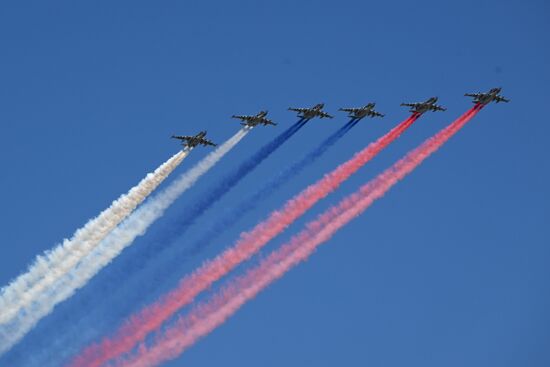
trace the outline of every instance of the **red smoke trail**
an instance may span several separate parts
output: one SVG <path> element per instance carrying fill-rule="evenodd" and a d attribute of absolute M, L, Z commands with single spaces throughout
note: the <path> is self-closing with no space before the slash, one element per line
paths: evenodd
<path fill-rule="evenodd" d="M 381 174 L 362 187 L 355 193 L 342 200 L 338 205 L 328 209 L 314 221 L 309 223 L 304 230 L 294 237 L 286 244 L 261 261 L 259 265 L 231 281 L 209 301 L 198 305 L 168 328 L 157 335 L 150 345 L 142 343 L 133 355 L 117 360 L 116 366 L 152 366 L 178 356 L 201 337 L 207 334 L 225 321 L 245 303 L 268 285 L 282 276 L 294 266 L 308 258 L 318 246 L 332 237 L 338 230 L 365 210 L 376 200 L 384 195 L 389 189 L 413 170 L 473 118 L 483 106 L 477 105 L 457 120 L 418 147 Z"/>
<path fill-rule="evenodd" d="M 272 239 L 303 214 L 317 202 L 333 191 L 343 182 L 397 138 L 421 116 L 417 114 L 413 114 L 386 134 L 361 151 L 355 154 L 353 158 L 339 166 L 316 183 L 308 187 L 286 203 L 281 210 L 272 212 L 268 218 L 254 227 L 251 231 L 242 233 L 237 243 L 181 280 L 177 288 L 165 295 L 161 299 L 130 317 L 111 338 L 105 338 L 98 344 L 93 344 L 85 349 L 69 364 L 73 367 L 88 366 L 98 367 L 109 360 L 131 350 L 138 342 L 143 341 L 148 333 L 157 329 L 171 316 L 176 313 L 179 309 L 193 301 L 194 297 L 207 288 L 242 262 L 249 258 Z"/>

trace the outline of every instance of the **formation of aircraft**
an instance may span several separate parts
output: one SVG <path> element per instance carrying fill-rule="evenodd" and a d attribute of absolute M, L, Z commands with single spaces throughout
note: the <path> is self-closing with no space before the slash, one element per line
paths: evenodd
<path fill-rule="evenodd" d="M 241 125 L 252 127 L 254 127 L 260 124 L 262 124 L 266 126 L 269 125 L 278 125 L 271 120 L 267 118 L 266 117 L 268 113 L 268 111 L 261 111 L 255 115 L 233 115 L 232 118 L 239 119 L 242 121 Z"/>
<path fill-rule="evenodd" d="M 473 103 L 485 105 L 491 102 L 510 102 L 510 100 L 505 98 L 499 94 L 502 88 L 491 88 L 487 93 L 467 93 L 464 95 L 473 98 Z M 365 117 L 384 117 L 384 115 L 374 110 L 376 104 L 371 102 L 361 107 L 353 108 L 340 108 L 339 111 L 348 112 L 348 117 L 354 120 L 359 120 Z M 436 104 L 439 97 L 432 97 L 423 102 L 409 103 L 401 103 L 401 106 L 405 106 L 410 107 L 409 111 L 413 113 L 420 114 L 430 111 L 446 111 L 446 108 Z M 316 117 L 323 118 L 332 118 L 334 117 L 323 110 L 325 103 L 320 103 L 310 108 L 288 108 L 288 110 L 297 112 L 300 119 L 307 121 Z M 241 125 L 250 127 L 254 127 L 258 125 L 278 125 L 266 117 L 269 111 L 261 111 L 254 115 L 233 115 L 232 118 L 242 120 Z M 217 146 L 213 142 L 205 138 L 207 131 L 201 131 L 197 135 L 191 136 L 178 136 L 174 135 L 171 137 L 180 140 L 186 148 L 193 148 L 198 145 L 207 146 Z"/>
<path fill-rule="evenodd" d="M 298 112 L 298 117 L 299 117 L 305 120 L 309 120 L 316 117 L 323 118 L 333 118 L 333 116 L 327 113 L 322 110 L 324 107 L 324 103 L 320 103 L 310 108 L 291 108 L 293 107 L 288 108 L 288 110 Z"/>
<path fill-rule="evenodd" d="M 374 111 L 375 103 L 368 103 L 368 104 L 362 107 L 354 108 L 340 108 L 339 111 L 349 112 L 348 113 L 348 117 L 353 118 L 351 119 L 359 120 L 363 118 L 368 116 L 371 117 L 384 117 L 384 114 Z"/>
<path fill-rule="evenodd" d="M 511 101 L 499 95 L 502 88 L 498 87 L 499 88 L 494 88 L 490 89 L 488 93 L 466 93 L 464 96 L 473 97 L 473 103 L 486 105 L 487 104 L 494 101 L 495 103 L 504 102 L 509 103 L 507 102 Z"/>
<path fill-rule="evenodd" d="M 413 113 L 422 114 L 428 111 L 433 111 L 431 112 L 440 111 L 446 111 L 446 108 L 435 104 L 438 100 L 438 97 L 432 97 L 423 102 L 411 103 L 401 103 L 401 106 L 405 106 L 410 107 L 409 111 Z"/>
<path fill-rule="evenodd" d="M 197 145 L 208 146 L 216 146 L 216 144 L 209 140 L 205 138 L 207 131 L 202 131 L 197 134 L 193 136 L 181 136 L 173 135 L 172 138 L 180 140 L 185 147 L 188 148 L 193 148 L 197 146 Z"/>

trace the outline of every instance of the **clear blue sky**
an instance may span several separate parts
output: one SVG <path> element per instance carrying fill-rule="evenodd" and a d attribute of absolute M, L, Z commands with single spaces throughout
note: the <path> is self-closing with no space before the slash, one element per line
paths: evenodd
<path fill-rule="evenodd" d="M 326 102 L 328 111 L 375 101 L 385 119 L 363 121 L 320 161 L 246 218 L 206 255 L 214 254 L 275 207 L 408 115 L 398 104 L 437 95 L 449 111 L 424 116 L 409 132 L 278 240 L 277 245 L 324 208 L 350 192 L 471 106 L 462 94 L 500 86 L 513 103 L 489 106 L 447 145 L 358 219 L 345 228 L 310 259 L 247 305 L 235 317 L 168 366 L 216 366 L 222 363 L 243 366 L 550 366 L 550 295 L 548 286 L 550 254 L 550 164 L 548 107 L 550 79 L 550 5 L 544 1 L 338 1 L 143 2 L 4 1 L 0 6 L 0 190 L 1 214 L 0 285 L 20 274 L 34 257 L 70 234 L 179 148 L 167 138 L 173 133 L 193 133 L 204 127 L 214 141 L 223 141 L 239 128 L 228 116 L 268 108 L 280 131 L 296 120 L 286 107 Z M 253 186 L 305 153 L 347 120 L 341 115 L 334 120 L 312 121 L 217 206 L 217 211 L 234 204 Z M 256 129 L 203 180 L 210 184 L 271 139 L 275 129 Z M 208 152 L 199 148 L 176 172 L 182 172 Z M 204 216 L 205 221 L 216 219 L 215 211 Z M 199 195 L 198 187 L 186 195 Z"/>

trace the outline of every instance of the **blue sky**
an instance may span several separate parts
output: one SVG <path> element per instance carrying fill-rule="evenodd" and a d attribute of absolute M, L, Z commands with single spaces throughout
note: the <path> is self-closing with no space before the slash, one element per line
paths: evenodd
<path fill-rule="evenodd" d="M 104 208 L 179 148 L 167 138 L 173 133 L 191 133 L 205 128 L 214 141 L 224 141 L 239 127 L 229 116 L 268 108 L 278 133 L 296 120 L 286 107 L 326 102 L 328 112 L 373 101 L 386 118 L 361 122 L 322 159 L 249 215 L 196 263 L 215 253 L 267 213 L 408 115 L 398 104 L 437 95 L 449 111 L 424 116 L 407 133 L 273 244 L 279 244 L 310 218 L 349 193 L 471 106 L 463 93 L 500 86 L 513 103 L 488 106 L 446 146 L 357 220 L 346 227 L 307 261 L 243 308 L 235 317 L 168 366 L 260 365 L 481 366 L 547 366 L 550 362 L 550 299 L 548 288 L 550 249 L 550 204 L 549 125 L 545 117 L 550 85 L 549 6 L 545 1 L 375 2 L 329 1 L 131 2 L 10 1 L 0 4 L 0 187 L 1 216 L 0 285 L 20 274 L 35 255 L 50 248 Z M 202 218 L 214 221 L 218 212 L 233 205 L 253 186 L 307 152 L 347 121 L 342 114 L 334 120 L 312 121 Z M 209 186 L 272 138 L 274 129 L 255 129 L 201 182 Z M 177 169 L 180 174 L 208 152 L 198 149 Z M 182 208 L 194 195 L 201 195 L 201 186 L 189 191 L 175 206 Z"/>

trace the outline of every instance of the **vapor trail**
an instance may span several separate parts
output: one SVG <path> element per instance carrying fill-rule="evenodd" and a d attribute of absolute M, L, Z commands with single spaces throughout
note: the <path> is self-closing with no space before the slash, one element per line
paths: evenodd
<path fill-rule="evenodd" d="M 204 194 L 199 197 L 196 203 L 190 202 L 182 212 L 178 213 L 177 219 L 140 248 L 137 256 L 127 257 L 114 266 L 110 267 L 107 277 L 103 279 L 99 285 L 93 284 L 85 292 L 95 296 L 99 292 L 112 293 L 121 292 L 119 279 L 125 279 L 124 287 L 129 288 L 128 283 L 133 283 L 139 288 L 143 277 L 143 282 L 152 282 L 141 274 L 147 274 L 147 269 L 155 268 L 155 266 L 164 266 L 164 262 L 159 261 L 179 236 L 186 232 L 198 217 L 211 207 L 244 178 L 305 125 L 307 121 L 300 119 L 266 144 L 242 163 L 225 177 L 221 178 L 213 187 L 207 189 Z M 135 305 L 130 302 L 125 302 L 117 304 L 99 317 L 94 319 L 88 314 L 78 324 L 70 325 L 70 331 L 61 337 L 74 343 L 70 336 L 74 334 L 76 338 L 87 338 L 86 343 L 95 336 L 101 335 L 112 327 L 112 325 L 130 312 Z M 64 355 L 71 355 L 70 348 L 63 342 L 56 340 L 55 344 L 61 346 L 62 350 L 52 353 L 49 348 L 39 348 L 44 352 L 32 356 L 36 359 L 57 360 L 63 360 Z M 89 297 L 70 304 L 69 313 L 75 312 L 82 313 L 82 309 L 86 307 L 91 298 Z M 47 340 L 48 334 L 44 333 L 42 339 Z M 59 327 L 59 323 L 52 328 L 56 331 Z M 91 315 L 97 310 L 90 310 Z"/>
<path fill-rule="evenodd" d="M 353 194 L 345 198 L 337 205 L 330 208 L 306 225 L 305 229 L 280 248 L 261 261 L 259 265 L 249 270 L 245 274 L 230 281 L 208 301 L 198 304 L 185 316 L 177 320 L 174 324 L 163 330 L 149 343 L 141 343 L 134 353 L 124 358 L 119 358 L 113 365 L 117 367 L 136 367 L 155 366 L 165 361 L 176 358 L 199 339 L 206 335 L 230 317 L 245 303 L 274 281 L 281 277 L 294 266 L 308 258 L 318 246 L 331 238 L 338 230 L 363 212 L 376 200 L 382 197 L 387 191 L 424 161 L 475 116 L 482 106 L 477 105 L 462 116 L 421 145 Z"/>
<path fill-rule="evenodd" d="M 75 358 L 71 366 L 100 366 L 107 361 L 130 350 L 150 332 L 161 326 L 163 322 L 176 313 L 179 309 L 192 301 L 194 297 L 255 253 L 316 203 L 333 191 L 343 182 L 398 137 L 418 119 L 419 115 L 414 114 L 373 143 L 361 151 L 355 154 L 353 158 L 339 166 L 316 183 L 311 185 L 293 198 L 286 202 L 282 209 L 272 212 L 268 218 L 257 225 L 250 231 L 242 234 L 236 244 L 223 252 L 212 260 L 205 263 L 193 273 L 183 278 L 177 288 L 173 290 L 151 305 L 146 307 L 136 314 L 129 318 L 111 338 L 105 338 L 101 343 L 91 345 Z"/>
<path fill-rule="evenodd" d="M 271 195 L 285 183 L 289 181 L 319 158 L 331 147 L 358 123 L 358 120 L 352 119 L 334 133 L 324 140 L 312 151 L 290 166 L 286 167 L 284 170 L 271 180 L 266 183 L 258 190 L 247 198 L 236 207 L 226 214 L 217 222 L 196 242 L 188 248 L 182 250 L 185 252 L 181 255 L 193 254 L 214 241 L 219 235 L 232 226 L 245 214 L 254 209 L 261 201 L 266 199 Z"/>
<path fill-rule="evenodd" d="M 43 255 L 39 255 L 26 273 L 22 274 L 2 290 L 0 300 L 0 325 L 9 323 L 21 309 L 29 306 L 39 293 L 59 279 L 81 259 L 87 255 L 150 194 L 180 163 L 190 152 L 186 150 L 177 153 L 153 172 L 149 174 L 127 193 L 121 196 L 111 204 L 111 206 L 77 230 L 71 239 L 66 239 L 60 244 Z"/>
<path fill-rule="evenodd" d="M 117 256 L 139 236 L 143 234 L 154 221 L 161 217 L 166 209 L 185 191 L 190 187 L 204 174 L 211 168 L 243 138 L 251 130 L 245 127 L 238 132 L 173 182 L 163 191 L 151 198 L 133 213 L 107 236 L 94 251 L 84 258 L 72 272 L 63 274 L 51 288 L 42 293 L 38 299 L 33 300 L 29 307 L 17 314 L 16 318 L 8 324 L 0 325 L 0 355 L 17 343 L 40 319 L 50 313 L 57 304 L 72 296 L 77 289 L 85 285 L 92 277 Z"/>
<path fill-rule="evenodd" d="M 135 309 L 136 305 L 143 304 L 145 298 L 158 288 L 158 279 L 166 279 L 178 273 L 182 263 L 190 256 L 194 255 L 210 244 L 215 242 L 221 233 L 234 224 L 245 214 L 256 207 L 259 203 L 267 198 L 286 182 L 290 180 L 302 170 L 321 156 L 342 137 L 356 124 L 358 120 L 351 120 L 320 143 L 316 148 L 292 165 L 287 167 L 278 175 L 264 184 L 260 189 L 246 198 L 239 204 L 226 213 L 196 241 L 186 246 L 177 246 L 163 262 L 151 272 L 139 272 L 139 278 L 133 279 L 125 287 L 128 291 L 116 292 L 109 300 L 110 304 L 117 305 L 108 309 L 109 305 L 105 304 L 98 305 L 89 313 L 85 317 L 84 322 L 72 326 L 72 331 L 76 333 L 80 330 L 93 328 L 97 335 L 101 335 L 101 325 L 106 325 L 105 332 L 122 318 L 125 317 Z M 70 333 L 65 333 L 66 337 L 70 337 Z"/>

